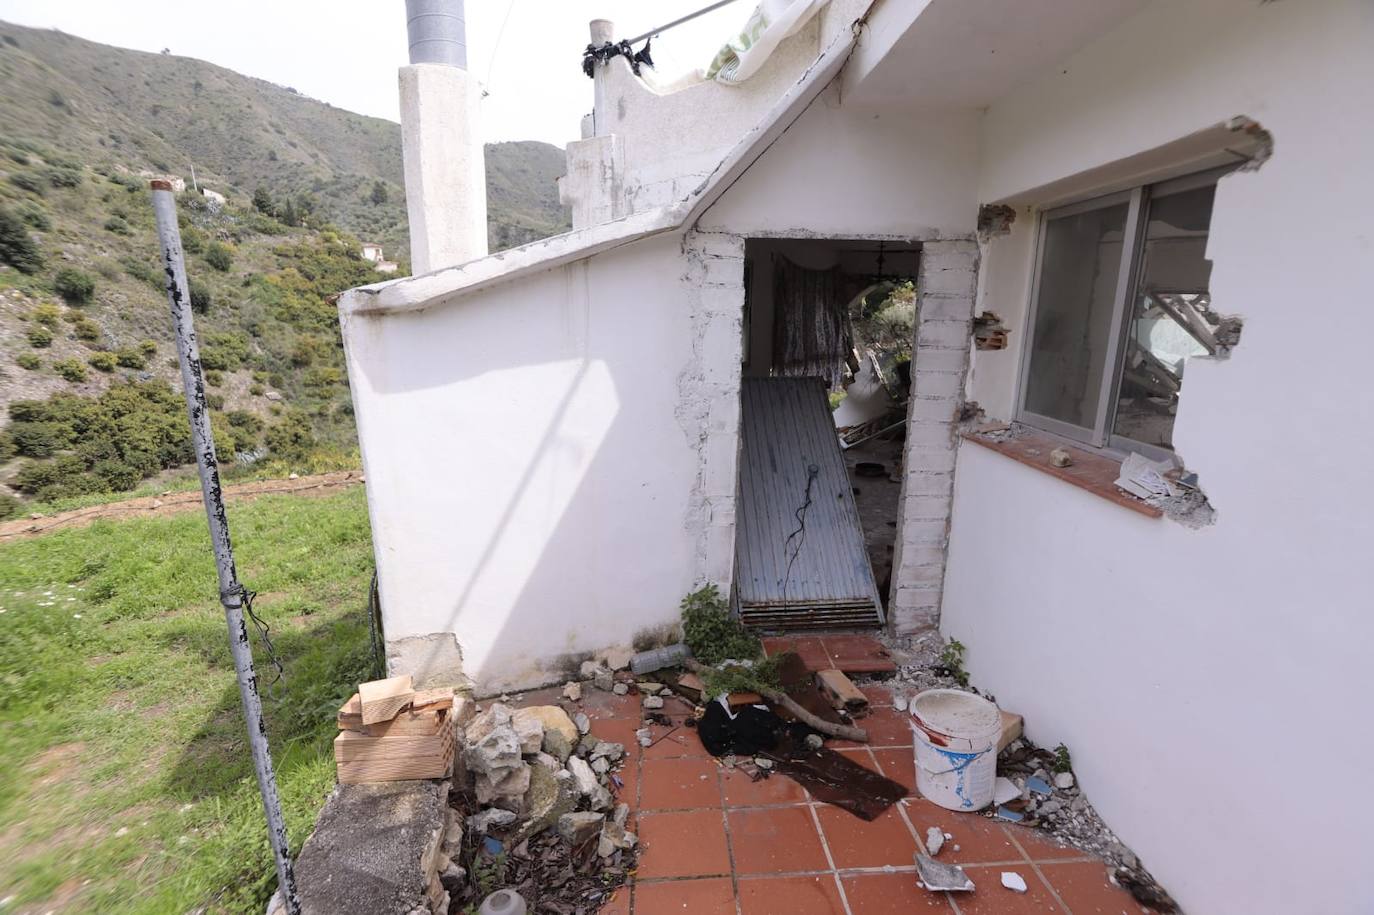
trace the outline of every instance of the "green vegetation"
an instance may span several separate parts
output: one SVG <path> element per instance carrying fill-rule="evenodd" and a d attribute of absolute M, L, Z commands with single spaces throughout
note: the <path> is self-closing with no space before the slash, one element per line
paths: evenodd
<path fill-rule="evenodd" d="M 87 377 L 86 367 L 78 360 L 73 358 L 69 358 L 53 362 L 53 368 L 64 380 L 74 383 L 84 382 Z"/>
<path fill-rule="evenodd" d="M 233 250 L 218 241 L 210 243 L 205 252 L 205 261 L 213 268 L 221 272 L 227 272 L 233 266 Z"/>
<path fill-rule="evenodd" d="M 962 686 L 967 687 L 970 681 L 970 677 L 964 665 L 964 656 L 967 648 L 958 640 L 951 639 L 942 650 L 938 665 Z"/>
<path fill-rule="evenodd" d="M 28 330 L 26 336 L 30 345 L 35 348 L 46 348 L 52 345 L 53 339 L 53 334 L 48 328 L 41 326 L 37 326 Z"/>
<path fill-rule="evenodd" d="M 1061 743 L 1054 748 L 1054 759 L 1052 768 L 1055 773 L 1066 773 L 1072 771 L 1072 761 L 1070 752 L 1068 748 L 1065 744 Z"/>
<path fill-rule="evenodd" d="M 0 545 L 0 764 L 0 856 L 5 862 L 0 889 L 14 911 L 65 910 L 108 913 L 261 912 L 275 878 L 248 751 L 204 517 L 196 511 L 108 523 Z M 334 711 L 368 674 L 371 662 L 365 610 L 372 558 L 363 490 L 359 487 L 326 498 L 265 497 L 229 508 L 241 577 L 261 594 L 254 607 L 272 628 L 272 640 L 285 666 L 285 680 L 263 689 L 265 712 L 293 853 L 297 853 L 333 783 Z M 271 671 L 256 637 L 253 646 L 267 685 Z M 0 498 L 0 517 L 21 510 Z"/>
<path fill-rule="evenodd" d="M 17 356 L 15 361 L 20 367 L 30 371 L 35 371 L 41 368 L 42 364 L 42 360 L 37 355 L 30 353 L 22 353 Z"/>
<path fill-rule="evenodd" d="M 109 352 L 95 352 L 88 359 L 88 364 L 99 371 L 107 373 L 113 372 L 117 365 L 116 354 Z"/>
<path fill-rule="evenodd" d="M 26 274 L 36 273 L 42 266 L 43 260 L 37 245 L 33 240 L 23 219 L 10 212 L 8 209 L 0 208 L 0 261 Z"/>
<path fill-rule="evenodd" d="M 62 268 L 57 273 L 53 282 L 53 290 L 69 304 L 78 305 L 89 303 L 93 297 L 95 289 L 95 280 L 88 274 L 78 269 L 72 268 Z"/>
<path fill-rule="evenodd" d="M 706 665 L 716 665 L 725 660 L 753 660 L 761 654 L 761 646 L 757 638 L 730 614 L 726 601 L 714 584 L 708 584 L 687 595 L 681 603 L 681 613 L 685 640 L 697 660 Z"/>

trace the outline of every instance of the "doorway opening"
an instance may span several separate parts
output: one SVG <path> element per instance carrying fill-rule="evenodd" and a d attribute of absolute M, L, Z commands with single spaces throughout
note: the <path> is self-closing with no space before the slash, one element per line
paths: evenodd
<path fill-rule="evenodd" d="M 909 391 L 919 245 L 882 240 L 748 239 L 745 252 L 744 340 L 741 387 L 742 424 L 736 552 L 736 603 L 741 619 L 758 628 L 817 629 L 880 626 L 885 620 L 900 513 L 899 501 L 906 398 Z"/>

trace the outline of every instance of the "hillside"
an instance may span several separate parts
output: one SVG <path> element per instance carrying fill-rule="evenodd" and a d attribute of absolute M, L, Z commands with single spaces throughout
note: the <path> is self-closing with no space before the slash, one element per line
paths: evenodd
<path fill-rule="evenodd" d="M 0 23 L 0 76 L 6 88 L 0 96 L 0 132 L 6 139 L 38 141 L 88 163 L 176 174 L 190 182 L 192 166 L 201 184 L 245 201 L 262 185 L 280 200 L 310 195 L 321 218 L 404 257 L 408 252 L 399 124 L 338 109 L 294 91 L 195 59 L 116 48 L 61 33 Z M 564 171 L 563 151 L 546 143 L 530 141 L 488 145 L 489 237 L 494 251 L 568 229 L 567 214 L 559 203 L 555 181 Z M 386 199 L 373 203 L 373 190 L 380 181 Z"/>
<path fill-rule="evenodd" d="M 191 460 L 147 184 L 151 172 L 191 177 L 227 196 L 222 204 L 188 189 L 177 198 L 218 446 L 228 474 L 281 475 L 356 466 L 356 434 L 332 295 L 350 287 L 387 278 L 361 257 L 360 239 L 381 242 L 406 271 L 398 125 L 347 112 L 195 60 L 115 49 L 52 32 L 0 26 L 0 328 L 0 518 L 163 483 L 190 470 Z M 562 151 L 542 143 L 503 143 L 487 148 L 492 248 L 506 247 L 566 229 L 554 182 L 562 163 Z"/>

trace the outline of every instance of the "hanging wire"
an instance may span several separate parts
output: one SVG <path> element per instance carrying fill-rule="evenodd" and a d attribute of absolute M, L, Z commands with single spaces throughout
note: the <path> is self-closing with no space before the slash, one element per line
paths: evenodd
<path fill-rule="evenodd" d="M 257 630 L 270 664 L 275 670 L 275 675 L 267 685 L 268 696 L 275 701 L 280 698 L 279 684 L 285 683 L 284 666 L 270 638 L 270 625 L 257 615 L 253 607 L 253 602 L 258 593 L 240 584 L 237 589 L 242 608 Z"/>
<path fill-rule="evenodd" d="M 787 538 L 784 543 L 784 555 L 795 538 L 796 546 L 787 563 L 781 589 L 782 605 L 784 612 L 788 608 L 787 590 L 792 568 L 804 544 L 806 528 L 806 514 L 813 501 L 812 491 L 819 474 L 819 466 L 813 463 L 808 465 L 808 472 L 803 501 L 794 513 L 799 525 Z"/>
<path fill-rule="evenodd" d="M 508 0 L 507 8 L 493 46 L 487 74 L 482 86 L 482 97 L 486 99 L 490 94 L 489 88 L 491 84 L 492 76 L 504 34 L 512 13 L 516 0 Z"/>

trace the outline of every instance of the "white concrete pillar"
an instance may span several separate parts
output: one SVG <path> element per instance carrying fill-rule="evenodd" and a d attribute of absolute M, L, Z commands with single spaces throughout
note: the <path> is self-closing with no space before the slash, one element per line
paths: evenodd
<path fill-rule="evenodd" d="M 488 254 L 486 185 L 483 146 L 478 123 L 479 92 L 476 79 L 459 67 L 422 62 L 400 68 L 399 77 L 404 168 L 413 273 L 420 274 L 465 262 Z"/>
<path fill-rule="evenodd" d="M 623 185 L 624 161 L 622 144 L 619 137 L 612 134 L 569 142 L 565 152 L 567 171 L 558 181 L 561 203 L 571 208 L 573 229 L 579 229 L 600 224 L 627 215 Z"/>

